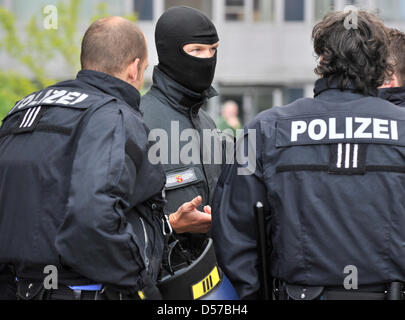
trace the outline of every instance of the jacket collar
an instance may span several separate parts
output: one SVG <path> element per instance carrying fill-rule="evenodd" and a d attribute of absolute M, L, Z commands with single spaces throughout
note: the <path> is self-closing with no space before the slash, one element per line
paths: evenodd
<path fill-rule="evenodd" d="M 193 116 L 197 115 L 200 109 L 205 103 L 209 99 L 213 97 L 218 96 L 218 92 L 212 87 L 206 91 L 201 94 L 190 90 L 184 87 L 172 79 L 164 73 L 156 66 L 154 70 L 153 77 L 153 84 L 152 89 L 158 90 L 169 102 L 171 107 L 183 113 L 190 114 Z"/>
<path fill-rule="evenodd" d="M 334 100 L 338 95 L 341 102 L 362 98 L 366 95 L 356 92 L 356 88 L 353 83 L 349 83 L 347 87 L 342 90 L 338 85 L 336 81 L 331 80 L 327 78 L 322 78 L 317 80 L 315 84 L 314 93 L 314 97 L 326 100 Z M 378 96 L 378 90 L 376 89 L 370 93 L 370 96 Z"/>
<path fill-rule="evenodd" d="M 396 87 L 394 88 L 389 88 L 379 89 L 379 97 L 392 103 L 396 105 L 403 106 L 405 106 L 405 87 Z"/>
<path fill-rule="evenodd" d="M 139 111 L 140 100 L 141 96 L 138 90 L 126 82 L 113 76 L 100 72 L 89 70 L 82 70 L 77 74 L 77 79 L 101 91 L 106 94 L 110 95 L 119 99 L 125 102 L 130 106 L 136 110 Z"/>

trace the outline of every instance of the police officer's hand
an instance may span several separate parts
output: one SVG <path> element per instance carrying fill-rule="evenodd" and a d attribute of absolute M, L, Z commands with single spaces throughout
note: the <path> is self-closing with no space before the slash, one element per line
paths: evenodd
<path fill-rule="evenodd" d="M 201 205 L 203 200 L 201 196 L 199 196 L 192 200 L 191 202 L 185 203 L 179 208 L 177 212 L 170 215 L 169 220 L 171 226 L 176 233 L 206 233 L 210 230 L 211 226 L 211 208 L 208 206 L 203 207 L 205 212 L 198 211 L 197 208 Z"/>

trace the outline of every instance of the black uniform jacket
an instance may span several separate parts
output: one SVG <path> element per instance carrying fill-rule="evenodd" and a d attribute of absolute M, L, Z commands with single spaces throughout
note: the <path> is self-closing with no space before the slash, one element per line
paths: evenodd
<path fill-rule="evenodd" d="M 224 140 L 221 140 L 220 135 L 213 120 L 202 108 L 209 98 L 217 95 L 216 91 L 212 88 L 202 94 L 198 94 L 185 88 L 166 75 L 156 67 L 154 71 L 152 88 L 141 100 L 141 109 L 144 114 L 144 121 L 151 131 L 151 138 L 157 150 L 152 153 L 159 156 L 155 160 L 163 165 L 166 175 L 166 191 L 167 205 L 165 209 L 166 215 L 176 212 L 183 203 L 193 200 L 196 196 L 202 196 L 204 204 L 198 209 L 203 210 L 203 206 L 211 204 L 215 188 L 222 169 L 222 165 L 225 153 Z M 185 246 L 198 253 L 205 236 L 185 234 L 179 237 Z"/>
<path fill-rule="evenodd" d="M 405 107 L 405 87 L 395 87 L 393 88 L 389 88 L 379 89 L 379 97 L 385 100 L 387 100 L 394 104 L 398 105 L 402 107 Z"/>

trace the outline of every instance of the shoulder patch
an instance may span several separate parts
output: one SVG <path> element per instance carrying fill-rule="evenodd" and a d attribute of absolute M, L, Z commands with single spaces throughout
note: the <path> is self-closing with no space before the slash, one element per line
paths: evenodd
<path fill-rule="evenodd" d="M 166 181 L 166 189 L 168 190 L 173 189 L 187 185 L 188 185 L 195 182 L 199 180 L 199 179 L 195 170 L 195 168 L 191 168 L 187 169 L 183 169 L 185 170 L 169 173 L 167 174 Z"/>

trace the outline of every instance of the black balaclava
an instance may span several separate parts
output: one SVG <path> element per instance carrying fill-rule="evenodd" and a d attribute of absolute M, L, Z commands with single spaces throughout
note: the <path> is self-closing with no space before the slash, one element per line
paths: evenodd
<path fill-rule="evenodd" d="M 162 15 L 157 24 L 155 34 L 155 38 L 159 61 L 158 68 L 168 76 L 186 88 L 198 93 L 202 93 L 210 88 L 215 74 L 217 58 L 217 53 L 213 57 L 208 59 L 194 57 L 186 53 L 183 49 L 184 45 L 193 43 L 210 44 L 216 44 L 219 40 L 215 25 L 201 12 L 195 9 L 182 6 L 184 7 L 175 7 L 168 10 Z"/>

